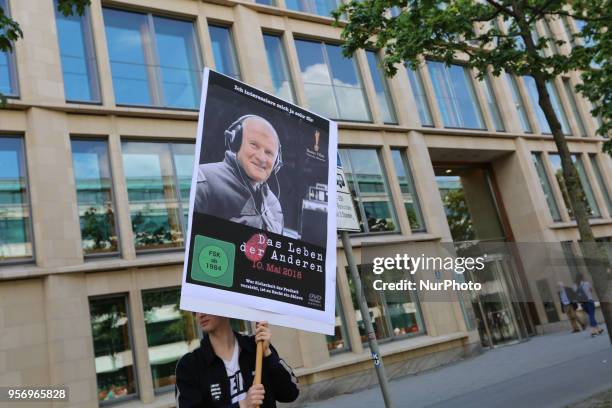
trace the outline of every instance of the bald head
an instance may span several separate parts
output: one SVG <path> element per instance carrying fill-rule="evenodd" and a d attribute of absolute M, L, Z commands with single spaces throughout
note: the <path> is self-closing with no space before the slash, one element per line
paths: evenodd
<path fill-rule="evenodd" d="M 272 125 L 266 120 L 258 116 L 250 116 L 243 121 L 242 140 L 240 149 L 237 154 L 237 159 L 247 175 L 252 181 L 258 183 L 265 182 L 270 176 L 274 166 L 279 149 L 279 139 L 276 131 Z"/>

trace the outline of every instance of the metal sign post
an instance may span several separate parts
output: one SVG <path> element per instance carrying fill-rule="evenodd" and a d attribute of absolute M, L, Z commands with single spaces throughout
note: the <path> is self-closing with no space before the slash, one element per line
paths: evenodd
<path fill-rule="evenodd" d="M 389 392 L 388 386 L 388 382 L 382 358 L 372 323 L 369 310 L 363 293 L 361 281 L 353 254 L 348 231 L 360 231 L 359 224 L 353 204 L 352 200 L 340 162 L 338 157 L 337 180 L 337 199 L 338 203 L 337 216 L 337 223 L 348 265 L 355 288 L 355 294 L 358 302 L 365 327 L 372 356 L 376 372 L 386 408 L 392 408 L 393 406 Z"/>

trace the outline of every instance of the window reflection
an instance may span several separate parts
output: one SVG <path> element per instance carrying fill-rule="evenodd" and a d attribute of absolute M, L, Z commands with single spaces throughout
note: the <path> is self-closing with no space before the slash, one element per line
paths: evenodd
<path fill-rule="evenodd" d="M 377 151 L 373 149 L 363 149 L 352 148 L 348 149 L 339 149 L 342 165 L 357 213 L 360 224 L 361 232 L 374 232 L 397 231 L 397 226 L 385 177 L 380 162 Z"/>
<path fill-rule="evenodd" d="M 418 301 L 413 293 L 409 291 L 385 291 L 373 289 L 373 281 L 381 278 L 371 272 L 371 265 L 357 265 L 362 282 L 362 286 L 372 322 L 377 339 L 388 339 L 394 337 L 424 333 L 424 328 L 421 317 Z M 347 269 L 349 287 L 355 311 L 358 329 L 362 342 L 368 341 L 365 325 L 357 299 L 353 281 Z M 404 271 L 385 271 L 384 282 L 398 282 L 405 278 L 411 280 L 411 276 Z"/>
<path fill-rule="evenodd" d="M 384 123 L 396 123 L 396 119 L 394 114 L 392 101 L 386 78 L 383 70 L 380 65 L 380 61 L 376 54 L 376 52 L 367 50 L 366 55 L 378 103 L 383 119 Z"/>
<path fill-rule="evenodd" d="M 86 9 L 86 13 L 81 16 L 76 13 L 67 17 L 57 10 L 57 0 L 54 3 L 58 36 L 64 83 L 65 94 L 66 100 L 77 101 L 100 102 L 100 97 L 96 58 L 93 45 L 93 41 L 89 19 L 89 8 Z"/>
<path fill-rule="evenodd" d="M 361 121 L 370 121 L 371 117 L 367 106 L 364 92 L 357 68 L 353 59 L 344 57 L 340 46 L 303 40 L 295 40 L 304 88 L 309 107 L 316 112 L 324 116 L 339 119 Z"/>
<path fill-rule="evenodd" d="M 336 9 L 340 4 L 340 0 L 285 0 L 285 4 L 288 9 L 310 13 L 328 17 L 330 16 L 332 11 Z"/>
<path fill-rule="evenodd" d="M 417 105 L 420 120 L 422 126 L 433 126 L 433 122 L 432 120 L 431 113 L 425 92 L 423 83 L 422 78 L 418 70 L 414 71 L 409 67 L 407 67 L 407 71 L 414 98 Z"/>
<path fill-rule="evenodd" d="M 429 69 L 435 94 L 445 127 L 464 128 L 481 129 L 484 127 L 478 102 L 474 92 L 472 80 L 469 71 L 466 67 L 455 65 L 447 66 L 443 63 L 434 61 L 427 61 L 427 65 Z"/>
<path fill-rule="evenodd" d="M 163 106 L 181 108 L 196 108 L 199 101 L 200 79 L 200 64 L 194 30 L 192 22 L 171 19 L 137 13 L 104 8 L 103 11 L 115 97 L 118 104 Z"/>
<path fill-rule="evenodd" d="M 487 74 L 484 78 L 483 82 L 485 94 L 489 111 L 491 115 L 495 129 L 498 131 L 503 131 L 505 130 L 502 118 L 499 109 L 497 101 L 493 87 L 491 81 L 490 76 Z"/>
<path fill-rule="evenodd" d="M 584 164 L 580 155 L 573 154 L 571 158 L 578 173 L 579 178 L 583 193 L 582 199 L 586 205 L 588 214 L 594 217 L 599 217 L 600 213 L 593 192 L 592 187 L 585 170 Z"/>
<path fill-rule="evenodd" d="M 412 175 L 409 164 L 405 155 L 400 152 L 400 150 L 394 149 L 392 152 L 392 156 L 401 191 L 405 209 L 411 228 L 412 232 L 420 232 L 425 231 L 425 225 L 422 214 Z"/>
<path fill-rule="evenodd" d="M 268 34 L 263 34 L 268 64 L 270 71 L 274 92 L 274 94 L 280 98 L 291 102 L 295 101 L 292 81 L 289 72 L 286 56 L 281 37 L 276 35 Z"/>
<path fill-rule="evenodd" d="M 512 93 L 513 101 L 517 111 L 522 127 L 523 132 L 528 133 L 532 133 L 532 128 L 527 116 L 524 102 L 516 79 L 513 75 L 506 73 L 506 78 L 510 87 Z"/>
<path fill-rule="evenodd" d="M 0 262 L 5 261 L 27 259 L 32 257 L 32 249 L 31 226 L 28 192 L 23 140 L 16 137 L 0 137 Z"/>
<path fill-rule="evenodd" d="M 608 210 L 609 216 L 612 217 L 612 202 L 609 191 L 607 187 L 595 155 L 589 155 L 592 167 L 600 189 L 604 197 Z"/>
<path fill-rule="evenodd" d="M 129 317 L 127 310 L 127 296 L 116 296 L 111 298 L 91 299 L 89 303 L 92 334 L 94 345 L 95 365 L 97 382 L 98 398 L 99 402 L 120 399 L 130 395 L 134 395 L 138 392 L 135 372 L 134 357 L 132 350 Z"/>
<path fill-rule="evenodd" d="M 524 79 L 531 103 L 537 118 L 541 133 L 551 133 L 550 127 L 542 109 L 539 105 L 539 97 L 534 78 L 530 76 L 525 76 Z M 561 124 L 563 134 L 571 134 L 565 113 L 561 104 L 555 87 L 549 82 L 547 82 L 546 87 L 550 97 L 550 101 L 557 117 Z"/>
<path fill-rule="evenodd" d="M 18 92 L 17 87 L 17 77 L 15 67 L 14 53 L 4 52 L 0 51 L 0 92 L 6 96 L 16 96 Z M 10 10 L 8 9 L 6 0 L 0 0 L 0 6 L 4 11 L 7 16 L 10 16 Z"/>
<path fill-rule="evenodd" d="M 124 173 L 126 178 L 132 225 L 136 249 L 162 249 L 182 246 L 187 223 L 189 188 L 193 166 L 193 144 L 188 144 L 126 141 L 122 143 Z"/>
<path fill-rule="evenodd" d="M 552 217 L 554 221 L 560 221 L 561 218 L 557 204 L 553 194 L 552 189 L 545 170 L 543 161 L 541 153 L 533 153 L 532 157 L 544 194 L 546 200 Z"/>
<path fill-rule="evenodd" d="M 142 297 L 145 326 L 147 339 L 149 360 L 154 388 L 158 390 L 175 384 L 175 370 L 177 362 L 183 355 L 199 346 L 199 341 L 194 314 L 179 309 L 180 299 L 180 288 L 166 289 L 142 292 Z"/>
<path fill-rule="evenodd" d="M 240 72 L 230 28 L 222 26 L 209 25 L 209 30 L 212 46 L 212 48 L 216 70 L 224 74 L 239 80 L 241 79 Z"/>
<path fill-rule="evenodd" d="M 82 248 L 86 254 L 97 254 L 117 252 L 118 248 L 112 190 L 112 183 L 106 142 L 99 140 L 77 140 L 71 140 L 73 168 L 75 178 L 79 216 L 82 240 Z"/>

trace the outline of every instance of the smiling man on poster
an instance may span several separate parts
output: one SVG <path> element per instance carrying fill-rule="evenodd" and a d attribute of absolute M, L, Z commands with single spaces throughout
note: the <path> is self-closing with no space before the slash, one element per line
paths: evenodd
<path fill-rule="evenodd" d="M 283 215 L 280 202 L 268 184 L 269 177 L 276 175 L 282 165 L 282 156 L 279 138 L 275 129 L 267 120 L 257 115 L 247 114 L 236 119 L 224 132 L 226 150 L 223 162 L 200 164 L 198 171 L 194 211 L 209 214 L 241 224 L 280 234 L 283 232 Z"/>
<path fill-rule="evenodd" d="M 190 196 L 189 230 L 181 295 L 181 309 L 253 321 L 267 320 L 269 323 L 332 335 L 335 325 L 336 228 L 336 187 L 337 125 L 329 120 L 234 79 L 207 69 L 204 74 L 202 99 Z"/>

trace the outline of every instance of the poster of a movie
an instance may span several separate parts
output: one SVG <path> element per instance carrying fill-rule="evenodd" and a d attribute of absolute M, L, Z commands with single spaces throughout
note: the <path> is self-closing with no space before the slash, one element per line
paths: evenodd
<path fill-rule="evenodd" d="M 336 182 L 337 128 L 335 123 L 243 83 L 213 71 L 205 70 L 190 202 L 189 234 L 184 268 L 181 308 L 252 320 L 267 320 L 271 323 L 326 333 L 333 331 L 335 303 L 336 237 Z"/>

